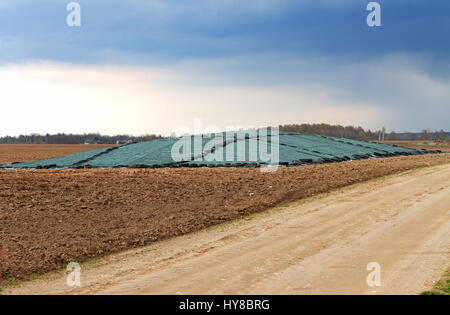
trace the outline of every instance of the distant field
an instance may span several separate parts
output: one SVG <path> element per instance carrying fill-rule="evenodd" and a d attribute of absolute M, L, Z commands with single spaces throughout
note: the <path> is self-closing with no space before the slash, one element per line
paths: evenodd
<path fill-rule="evenodd" d="M 410 140 L 394 140 L 392 141 L 378 141 L 378 142 L 391 145 L 395 145 L 407 147 L 415 149 L 437 150 L 441 150 L 443 152 L 450 152 L 450 143 L 434 143 L 433 141 L 417 140 L 414 141 Z"/>
<path fill-rule="evenodd" d="M 0 164 L 6 164 L 14 162 L 20 162 L 40 160 L 50 158 L 57 157 L 79 152 L 95 149 L 109 147 L 114 145 L 77 145 L 63 144 L 59 145 L 35 144 L 0 144 Z"/>

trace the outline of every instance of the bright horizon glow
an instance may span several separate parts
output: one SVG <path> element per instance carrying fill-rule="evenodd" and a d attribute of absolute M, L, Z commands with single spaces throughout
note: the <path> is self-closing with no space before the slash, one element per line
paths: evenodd
<path fill-rule="evenodd" d="M 151 133 L 170 135 L 172 131 L 182 126 L 192 130 L 195 118 L 202 118 L 205 127 L 213 125 L 223 130 L 226 126 L 235 125 L 244 127 L 274 125 L 282 123 L 308 122 L 358 125 L 364 121 L 367 128 L 376 128 L 382 121 L 383 110 L 369 104 L 345 104 L 334 100 L 318 87 L 308 87 L 283 85 L 263 86 L 203 85 L 188 79 L 173 70 L 153 68 L 94 66 L 80 66 L 57 63 L 38 63 L 40 64 L 11 65 L 0 68 L 0 84 L 5 90 L 0 97 L 2 104 L 9 104 L 2 108 L 2 116 L 10 118 L 3 121 L 0 136 L 38 133 L 42 134 L 63 132 L 68 133 L 81 133 L 98 132 L 109 135 L 118 134 L 141 135 Z M 275 115 L 265 115 L 272 107 L 281 110 Z M 193 82 L 188 85 L 181 82 Z M 294 119 L 293 114 L 299 115 Z"/>
<path fill-rule="evenodd" d="M 123 134 L 138 135 L 153 133 L 167 136 L 181 126 L 192 129 L 194 119 L 201 118 L 205 126 L 215 126 L 223 130 L 228 126 L 263 126 L 294 123 L 323 123 L 358 126 L 373 130 L 386 126 L 388 130 L 403 131 L 418 131 L 427 128 L 428 120 L 422 125 L 414 123 L 413 117 L 407 119 L 420 104 L 420 97 L 439 104 L 445 99 L 450 99 L 450 86 L 448 82 L 435 80 L 408 65 L 399 66 L 395 57 L 374 64 L 356 65 L 343 69 L 323 70 L 327 80 L 319 79 L 307 82 L 301 79 L 292 79 L 293 84 L 251 84 L 233 83 L 233 74 L 224 74 L 217 79 L 214 74 L 203 78 L 197 73 L 223 61 L 195 61 L 195 71 L 190 71 L 191 62 L 186 63 L 190 66 L 165 67 L 151 67 L 96 65 L 76 65 L 63 63 L 45 62 L 0 66 L 0 84 L 3 90 L 0 96 L 3 117 L 9 117 L 1 123 L 0 136 L 39 133 L 82 133 L 97 132 L 107 135 Z M 390 107 L 385 101 L 387 94 L 364 94 L 371 91 L 384 90 L 385 86 L 370 86 L 362 95 L 354 92 L 354 83 L 345 89 L 338 80 L 348 78 L 358 81 L 358 75 L 365 81 L 367 72 L 376 74 L 394 79 L 383 83 L 391 86 L 394 92 L 387 99 L 404 99 L 410 110 L 401 115 L 396 107 Z M 445 114 L 440 119 L 444 122 L 435 129 L 444 129 L 446 120 Z M 420 87 L 417 91 L 410 88 L 415 86 Z M 418 105 L 414 105 L 414 100 L 419 100 Z"/>

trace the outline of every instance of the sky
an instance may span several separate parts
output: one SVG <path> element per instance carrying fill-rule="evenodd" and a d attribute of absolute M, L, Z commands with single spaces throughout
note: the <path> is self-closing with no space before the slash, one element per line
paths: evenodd
<path fill-rule="evenodd" d="M 127 0 L 79 0 L 81 11 L 81 27 L 69 27 L 66 22 L 68 0 L 0 0 L 0 136 L 36 133 L 88 133 L 143 135 L 153 133 L 167 135 L 181 127 L 193 130 L 195 121 L 201 120 L 204 127 L 244 127 L 297 123 L 324 123 L 361 126 L 373 130 L 385 127 L 390 131 L 450 130 L 450 0 L 391 0 L 379 1 L 381 8 L 381 27 L 369 27 L 366 22 L 368 0 Z"/>

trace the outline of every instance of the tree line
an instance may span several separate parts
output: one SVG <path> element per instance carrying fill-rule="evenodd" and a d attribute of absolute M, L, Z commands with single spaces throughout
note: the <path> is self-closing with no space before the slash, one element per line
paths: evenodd
<path fill-rule="evenodd" d="M 437 140 L 450 141 L 450 133 L 443 130 L 435 131 L 428 129 L 421 132 L 409 132 L 397 133 L 394 131 L 387 133 L 384 127 L 379 130 L 366 130 L 361 127 L 321 124 L 288 124 L 279 126 L 280 131 L 301 133 L 306 134 L 317 134 L 327 136 L 367 141 L 384 140 Z M 124 143 L 128 141 L 139 142 L 165 138 L 160 135 L 152 134 L 141 136 L 120 135 L 110 136 L 102 135 L 98 133 L 78 134 L 71 134 L 60 133 L 52 135 L 48 134 L 44 135 L 37 134 L 0 137 L 0 143 L 5 144 L 106 144 Z"/>
<path fill-rule="evenodd" d="M 59 133 L 52 135 L 48 134 L 44 135 L 37 134 L 23 135 L 13 137 L 11 136 L 0 137 L 0 143 L 5 144 L 109 144 L 124 143 L 128 141 L 133 141 L 137 142 L 153 140 L 162 138 L 162 136 L 153 134 L 136 137 L 128 135 L 118 135 L 112 136 L 102 135 L 98 133 L 78 134 L 71 134 Z"/>
<path fill-rule="evenodd" d="M 394 131 L 387 133 L 384 127 L 379 130 L 366 130 L 361 127 L 347 126 L 323 124 L 292 124 L 280 125 L 280 131 L 301 133 L 306 134 L 317 134 L 325 136 L 344 138 L 367 141 L 384 140 L 437 140 L 450 141 L 450 133 L 443 131 L 445 130 L 433 131 L 430 129 L 424 130 L 421 132 L 409 132 L 397 133 Z"/>

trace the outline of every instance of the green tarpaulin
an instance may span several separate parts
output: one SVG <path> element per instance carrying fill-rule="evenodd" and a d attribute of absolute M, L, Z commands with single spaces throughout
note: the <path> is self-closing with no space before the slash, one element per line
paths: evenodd
<path fill-rule="evenodd" d="M 194 137 L 160 139 L 151 141 L 127 144 L 122 146 L 87 151 L 73 154 L 63 157 L 53 158 L 40 161 L 28 162 L 0 165 L 0 168 L 78 168 L 155 167 L 242 166 L 254 166 L 276 162 L 274 158 L 276 151 L 272 151 L 272 147 L 279 141 L 278 153 L 280 165 L 298 165 L 380 157 L 402 155 L 413 155 L 429 153 L 437 153 L 437 151 L 426 151 L 362 141 L 313 135 L 307 135 L 291 133 L 280 133 L 277 141 L 269 135 L 253 132 L 241 131 L 233 135 L 221 133 L 199 136 L 195 145 Z M 180 155 L 184 153 L 182 160 L 174 160 L 172 156 L 172 149 L 178 145 L 180 148 L 180 141 L 185 141 L 186 145 L 179 150 Z"/>

